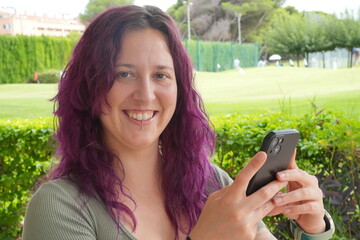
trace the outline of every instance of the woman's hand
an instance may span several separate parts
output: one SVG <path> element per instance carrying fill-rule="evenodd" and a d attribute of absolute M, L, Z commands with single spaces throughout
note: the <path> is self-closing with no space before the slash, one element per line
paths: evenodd
<path fill-rule="evenodd" d="M 295 161 L 296 152 L 294 152 L 288 170 L 277 173 L 277 179 L 280 181 L 288 182 L 287 193 L 284 194 L 280 193 L 274 197 L 273 201 L 278 207 L 273 210 L 269 215 L 275 215 L 282 213 L 289 218 L 295 220 L 305 232 L 312 234 L 317 234 L 325 231 L 324 211 L 323 200 L 323 193 L 319 187 L 317 178 L 299 169 Z"/>
<path fill-rule="evenodd" d="M 287 181 L 273 181 L 250 196 L 246 196 L 246 191 L 248 184 L 251 179 L 264 163 L 266 159 L 266 153 L 259 151 L 253 158 L 240 172 L 232 184 L 210 195 L 206 202 L 202 212 L 196 225 L 190 235 L 192 240 L 205 240 L 220 239 L 225 240 L 254 239 L 256 235 L 258 222 L 270 212 L 275 206 L 272 198 L 283 188 L 287 185 Z"/>

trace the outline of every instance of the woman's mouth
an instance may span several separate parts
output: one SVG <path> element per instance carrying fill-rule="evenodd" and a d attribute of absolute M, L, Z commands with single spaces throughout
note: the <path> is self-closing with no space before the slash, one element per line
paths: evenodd
<path fill-rule="evenodd" d="M 128 110 L 124 110 L 125 114 L 130 118 L 134 120 L 141 121 L 146 121 L 152 119 L 157 112 L 158 111 L 150 111 Z"/>

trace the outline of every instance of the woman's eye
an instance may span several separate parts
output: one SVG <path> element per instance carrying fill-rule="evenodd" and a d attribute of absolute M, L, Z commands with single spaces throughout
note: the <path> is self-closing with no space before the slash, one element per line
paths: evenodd
<path fill-rule="evenodd" d="M 168 75 L 162 73 L 159 73 L 155 74 L 155 77 L 159 79 L 165 79 L 169 78 Z"/>
<path fill-rule="evenodd" d="M 124 78 L 128 78 L 133 76 L 128 72 L 118 72 L 116 75 L 116 77 Z"/>

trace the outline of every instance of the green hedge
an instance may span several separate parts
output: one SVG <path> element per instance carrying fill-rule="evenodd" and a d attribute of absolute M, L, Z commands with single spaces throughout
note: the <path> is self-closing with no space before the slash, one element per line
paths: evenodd
<path fill-rule="evenodd" d="M 239 171 L 258 150 L 265 134 L 269 131 L 276 129 L 294 128 L 299 130 L 301 136 L 297 153 L 297 164 L 303 169 L 318 176 L 320 180 L 320 186 L 325 194 L 325 205 L 334 218 L 338 232 L 334 239 L 357 239 L 360 233 L 359 189 L 360 183 L 359 167 L 360 163 L 360 123 L 332 113 L 323 113 L 316 115 L 306 115 L 288 118 L 281 114 L 243 115 L 225 115 L 213 117 L 212 120 L 216 126 L 217 146 L 213 161 L 227 171 L 234 178 Z M 0 209 L 0 239 L 12 239 L 21 232 L 21 223 L 24 214 L 25 208 L 35 184 L 51 165 L 53 152 L 53 143 L 52 139 L 53 131 L 51 119 L 39 119 L 35 120 L 20 120 L 8 121 L 0 120 L 0 188 L 1 192 Z M 279 239 L 289 239 L 288 223 L 282 216 L 266 218 L 266 223 Z"/>
<path fill-rule="evenodd" d="M 35 72 L 39 73 L 51 69 L 64 69 L 69 59 L 72 50 L 79 36 L 70 36 L 66 38 L 61 37 L 39 36 L 26 36 L 20 35 L 14 36 L 0 35 L 0 83 L 22 83 L 31 82 Z M 245 43 L 240 45 L 232 42 L 207 42 L 199 41 L 184 41 L 184 45 L 193 61 L 195 66 L 198 71 L 204 71 L 215 72 L 219 70 L 223 70 L 232 69 L 234 59 L 239 59 L 241 67 L 252 67 L 256 66 L 259 58 L 259 48 L 258 44 Z M 217 70 L 217 64 L 221 64 L 221 68 Z"/>
<path fill-rule="evenodd" d="M 58 83 L 60 80 L 61 75 L 61 71 L 53 69 L 49 69 L 49 70 L 44 71 L 38 74 L 38 79 L 40 83 Z"/>
<path fill-rule="evenodd" d="M 317 176 L 325 197 L 325 206 L 335 218 L 337 230 L 337 236 L 349 239 L 360 239 L 360 206 L 360 122 L 342 117 L 336 114 L 323 112 L 313 115 L 308 114 L 301 116 L 288 118 L 281 114 L 265 114 L 258 116 L 245 116 L 237 115 L 217 116 L 212 119 L 216 127 L 217 147 L 213 161 L 225 170 L 234 178 L 243 167 L 259 149 L 263 138 L 267 132 L 276 129 L 294 128 L 300 131 L 300 138 L 297 150 L 297 163 L 300 168 Z M 289 239 L 290 232 L 288 224 L 284 217 L 278 216 L 266 219 L 267 224 L 279 239 Z"/>
<path fill-rule="evenodd" d="M 259 45 L 255 43 L 247 43 L 241 44 L 230 42 L 217 42 L 194 40 L 184 40 L 184 45 L 193 61 L 195 66 L 198 71 L 202 71 L 213 72 L 226 70 L 235 68 L 234 67 L 233 63 L 235 59 L 240 59 L 240 67 L 253 67 L 257 66 L 258 61 L 260 52 Z M 217 64 L 220 64 L 221 68 L 219 69 L 217 68 Z"/>
<path fill-rule="evenodd" d="M 16 36 L 0 35 L 0 83 L 25 83 L 34 76 L 34 72 L 41 72 L 48 69 L 64 69 L 68 61 L 75 42 L 69 38 L 42 36 L 28 36 L 18 35 Z"/>
<path fill-rule="evenodd" d="M 51 161 L 51 157 L 53 154 L 51 141 L 53 133 L 52 123 L 52 119 L 38 119 L 36 120 L 14 120 L 12 121 L 0 120 L 0 190 L 1 194 L 0 203 L 0 239 L 13 239 L 20 234 L 21 224 L 27 203 L 30 198 L 31 192 L 36 182 L 49 168 Z"/>

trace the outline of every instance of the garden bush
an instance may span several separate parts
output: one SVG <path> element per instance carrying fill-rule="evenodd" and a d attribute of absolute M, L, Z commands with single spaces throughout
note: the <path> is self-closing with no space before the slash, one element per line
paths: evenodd
<path fill-rule="evenodd" d="M 325 197 L 325 206 L 333 216 L 337 230 L 335 239 L 360 239 L 360 227 L 359 195 L 360 175 L 359 171 L 360 161 L 360 123 L 330 112 L 317 113 L 295 117 L 279 114 L 245 115 L 221 115 L 211 118 L 216 128 L 217 142 L 217 147 L 212 161 L 224 169 L 234 178 L 241 169 L 259 149 L 263 138 L 268 131 L 279 129 L 294 128 L 298 130 L 301 136 L 297 150 L 297 163 L 299 167 L 317 176 Z M 52 119 L 37 119 L 35 120 L 16 120 L 10 121 L 0 120 L 0 188 L 1 192 L 0 207 L 0 239 L 13 239 L 21 234 L 21 226 L 26 206 L 37 183 L 53 163 L 54 143 L 52 139 L 53 131 Z M 289 225 L 284 217 L 277 216 L 265 219 L 265 221 L 271 231 L 280 239 L 290 239 Z"/>
<path fill-rule="evenodd" d="M 308 114 L 297 117 L 290 117 L 280 114 L 268 114 L 249 116 L 236 115 L 218 116 L 211 119 L 216 127 L 217 146 L 213 161 L 230 174 L 233 179 L 259 149 L 263 138 L 269 130 L 293 128 L 300 132 L 300 138 L 297 150 L 297 166 L 318 177 L 320 186 L 324 193 L 324 200 L 325 206 L 334 218 L 337 229 L 337 238 L 360 239 L 360 212 L 359 208 L 360 196 L 360 123 L 350 119 L 346 119 L 336 114 L 329 112 L 320 112 L 312 115 Z M 279 239 L 289 239 L 290 235 L 288 221 L 283 217 L 277 216 L 266 219 L 267 224 Z"/>
<path fill-rule="evenodd" d="M 36 182 L 48 169 L 51 163 L 51 157 L 53 154 L 52 140 L 53 131 L 51 119 L 38 119 L 36 120 L 14 120 L 12 121 L 0 120 L 0 190 L 1 194 L 0 203 L 0 239 L 4 240 L 13 239 L 20 234 L 21 228 L 21 223 L 26 207 L 26 205 L 30 198 L 31 192 Z"/>
<path fill-rule="evenodd" d="M 59 70 L 50 69 L 39 73 L 39 82 L 42 83 L 58 83 L 60 80 L 61 75 L 61 71 Z"/>
<path fill-rule="evenodd" d="M 28 36 L 20 35 L 14 36 L 0 35 L 0 83 L 22 83 L 31 82 L 35 72 L 41 72 L 47 69 L 64 69 L 71 56 L 71 52 L 81 35 L 73 32 L 67 37 L 41 36 Z M 190 56 L 198 71 L 218 71 L 217 64 L 221 64 L 221 70 L 233 69 L 233 59 L 240 59 L 241 63 L 241 67 L 256 67 L 259 57 L 260 50 L 258 45 L 254 43 L 250 43 L 238 44 L 230 42 L 216 42 L 198 41 L 184 41 L 183 43 L 188 51 Z"/>
<path fill-rule="evenodd" d="M 45 36 L 30 36 L 18 35 L 16 36 L 0 35 L 0 83 L 25 83 L 34 76 L 34 72 L 41 72 L 47 69 L 64 69 L 69 59 L 72 50 L 75 43 L 73 39 L 61 37 Z"/>

